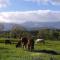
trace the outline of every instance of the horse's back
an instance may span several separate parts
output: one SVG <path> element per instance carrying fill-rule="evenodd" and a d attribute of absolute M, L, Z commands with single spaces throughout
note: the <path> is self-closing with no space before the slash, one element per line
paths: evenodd
<path fill-rule="evenodd" d="M 37 39 L 35 42 L 36 44 L 40 42 L 44 43 L 46 41 L 43 39 Z"/>

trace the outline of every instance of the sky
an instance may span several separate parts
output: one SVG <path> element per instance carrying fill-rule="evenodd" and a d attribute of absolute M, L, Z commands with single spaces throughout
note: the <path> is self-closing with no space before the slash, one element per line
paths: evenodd
<path fill-rule="evenodd" d="M 60 22 L 60 0 L 0 0 L 0 22 L 13 23 L 23 23 L 28 21 L 41 22 Z"/>

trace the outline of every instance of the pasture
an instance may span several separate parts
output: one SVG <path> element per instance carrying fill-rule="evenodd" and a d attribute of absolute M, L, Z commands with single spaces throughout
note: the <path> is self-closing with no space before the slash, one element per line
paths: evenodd
<path fill-rule="evenodd" d="M 44 44 L 40 43 L 35 45 L 35 47 L 34 51 L 31 52 L 26 50 L 27 49 L 20 48 L 16 48 L 16 44 L 10 44 L 0 43 L 0 60 L 60 60 L 60 41 L 54 41 L 48 40 L 44 42 L 46 43 Z"/>

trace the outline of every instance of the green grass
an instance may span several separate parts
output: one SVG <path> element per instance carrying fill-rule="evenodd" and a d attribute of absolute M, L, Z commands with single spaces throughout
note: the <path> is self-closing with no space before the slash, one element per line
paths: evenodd
<path fill-rule="evenodd" d="M 51 50 L 55 50 L 60 51 L 60 41 L 53 41 L 47 40 L 44 45 L 41 43 L 36 45 L 36 49 L 44 49 Z"/>
<path fill-rule="evenodd" d="M 21 48 L 17 48 L 16 49 L 15 44 L 10 44 L 12 45 L 1 43 L 0 44 L 0 60 L 51 60 L 52 57 L 54 60 L 60 60 L 60 55 L 54 55 L 46 53 L 38 52 L 30 52 L 25 49 Z M 42 43 L 35 45 L 35 50 L 51 50 L 59 52 L 60 50 L 60 41 L 49 41 L 51 40 L 45 42 L 47 43 L 43 45 Z"/>

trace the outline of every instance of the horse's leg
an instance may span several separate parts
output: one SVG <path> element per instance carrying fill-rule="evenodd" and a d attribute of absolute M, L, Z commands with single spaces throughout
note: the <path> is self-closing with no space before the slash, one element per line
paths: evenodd
<path fill-rule="evenodd" d="M 30 49 L 30 45 L 28 45 L 28 49 L 30 52 L 31 47 Z"/>
<path fill-rule="evenodd" d="M 24 44 L 22 44 L 22 48 L 24 48 Z"/>
<path fill-rule="evenodd" d="M 25 44 L 25 48 L 26 50 L 26 46 Z"/>
<path fill-rule="evenodd" d="M 25 44 L 24 46 L 25 50 L 27 48 L 27 44 Z"/>

